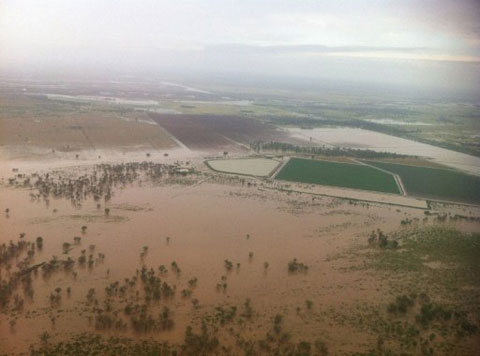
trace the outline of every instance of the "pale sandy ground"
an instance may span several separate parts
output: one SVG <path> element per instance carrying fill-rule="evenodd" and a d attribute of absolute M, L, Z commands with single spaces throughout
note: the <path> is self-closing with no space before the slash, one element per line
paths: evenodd
<path fill-rule="evenodd" d="M 235 159 L 228 159 L 210 160 L 206 161 L 210 167 L 217 171 L 228 173 L 247 175 L 251 175 L 255 176 L 264 177 L 268 176 L 278 166 L 280 162 L 276 160 L 263 158 L 239 158 Z"/>
<path fill-rule="evenodd" d="M 302 184 L 278 182 L 275 182 L 268 186 L 270 189 L 278 189 L 317 195 L 322 195 L 341 198 L 386 204 L 387 204 L 424 209 L 428 208 L 427 202 L 422 199 L 412 197 L 402 196 L 395 194 L 390 194 L 371 192 L 361 190 L 342 188 L 309 184 Z"/>

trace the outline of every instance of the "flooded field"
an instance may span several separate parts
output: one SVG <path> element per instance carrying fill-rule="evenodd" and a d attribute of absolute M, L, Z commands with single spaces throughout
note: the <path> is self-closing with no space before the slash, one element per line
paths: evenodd
<path fill-rule="evenodd" d="M 171 340 L 179 340 L 193 315 L 202 313 L 220 304 L 240 305 L 249 297 L 254 307 L 272 313 L 297 304 L 301 306 L 305 298 L 316 298 L 316 284 L 326 282 L 324 271 L 318 280 L 314 271 L 319 269 L 329 250 L 326 246 L 330 238 L 323 238 L 315 231 L 340 222 L 343 214 L 330 218 L 319 225 L 316 221 L 316 214 L 297 215 L 290 212 L 294 207 L 281 196 L 269 198 L 265 193 L 259 193 L 246 188 L 234 188 L 213 184 L 206 184 L 196 187 L 174 186 L 134 188 L 128 187 L 116 192 L 111 201 L 98 210 L 94 202 L 86 202 L 80 209 L 63 200 L 50 200 L 48 207 L 41 201 L 31 202 L 29 192 L 22 189 L 2 189 L 2 212 L 9 206 L 9 217 L 2 217 L 2 244 L 14 240 L 21 233 L 25 233 L 23 240 L 35 243 L 37 236 L 43 236 L 43 247 L 34 258 L 33 265 L 50 260 L 54 255 L 63 260 L 70 256 L 77 261 L 82 250 L 94 245 L 94 255 L 105 253 L 105 261 L 95 261 L 93 268 L 78 268 L 75 277 L 69 271 L 61 272 L 46 279 L 39 275 L 33 280 L 34 299 L 26 302 L 21 313 L 15 313 L 0 324 L 3 345 L 8 352 L 25 350 L 30 342 L 36 342 L 41 332 L 48 329 L 53 336 L 61 331 L 62 338 L 79 331 L 95 330 L 95 308 L 87 304 L 87 294 L 91 288 L 95 288 L 99 305 L 103 305 L 105 288 L 113 282 L 134 276 L 143 265 L 156 269 L 164 264 L 170 272 L 162 279 L 176 286 L 178 297 L 160 303 L 157 308 L 166 305 L 174 311 L 176 327 L 161 337 Z M 288 278 L 287 262 L 295 257 L 311 266 L 313 274 Z M 182 298 L 180 293 L 192 278 L 198 278 L 198 285 L 193 290 L 192 297 Z M 62 299 L 60 305 L 52 307 L 48 296 L 57 288 L 61 288 Z M 216 286 L 227 275 L 228 287 L 219 292 Z M 172 271 L 170 265 L 174 260 L 182 271 L 178 275 Z M 231 272 L 224 268 L 225 260 L 233 261 L 234 267 Z M 359 225 L 365 212 L 359 207 L 356 220 Z M 64 243 L 70 243 L 73 247 L 66 255 L 63 249 Z M 192 298 L 199 299 L 199 309 L 192 308 Z M 80 244 L 74 245 L 74 238 L 77 234 L 82 239 Z M 105 217 L 104 206 L 110 207 L 109 215 Z M 14 329 L 7 321 L 16 319 Z M 282 249 L 272 249 L 271 245 L 282 245 Z M 81 230 L 81 226 L 89 226 L 84 234 Z M 115 307 L 124 309 L 125 303 L 121 303 Z M 304 226 L 303 232 L 298 230 L 298 224 Z M 144 246 L 149 247 L 143 257 Z M 303 292 L 295 292 L 300 286 Z M 291 300 L 285 305 L 285 298 Z M 268 269 L 263 265 L 269 263 Z"/>
<path fill-rule="evenodd" d="M 465 171 L 473 174 L 480 175 L 480 158 L 465 154 L 405 139 L 367 130 L 352 128 L 328 128 L 308 129 L 292 128 L 288 130 L 296 137 L 304 140 L 318 144 L 334 147 L 343 147 L 361 149 L 367 149 L 382 152 L 389 152 L 408 155 L 415 155 L 429 158 L 438 163 Z"/>
<path fill-rule="evenodd" d="M 373 229 L 389 235 L 398 229 L 408 231 L 403 225 L 423 228 L 437 224 L 434 216 L 426 219 L 422 209 L 352 202 L 348 200 L 264 189 L 262 182 L 254 179 L 248 181 L 198 172 L 192 175 L 174 175 L 174 165 L 128 163 L 120 165 L 81 166 L 50 169 L 46 166 L 23 173 L 21 167 L 13 185 L 7 178 L 13 175 L 7 169 L 0 190 L 0 245 L 5 244 L 1 253 L 0 274 L 3 297 L 9 301 L 0 308 L 0 351 L 10 354 L 26 352 L 31 344 L 39 347 L 71 338 L 84 331 L 107 337 L 113 335 L 173 344 L 186 342 L 185 331 L 190 325 L 196 334 L 205 324 L 209 335 L 214 335 L 225 349 L 221 354 L 243 354 L 247 348 L 239 340 L 256 340 L 252 346 L 261 354 L 272 354 L 261 347 L 280 347 L 285 350 L 298 350 L 308 344 L 335 355 L 367 349 L 376 342 L 376 334 L 357 325 L 348 315 L 371 319 L 370 308 L 383 308 L 392 298 L 392 288 L 382 276 L 351 268 L 350 248 L 373 250 L 367 241 Z M 470 354 L 477 346 L 466 336 L 459 352 Z M 466 230 L 478 228 L 478 222 L 459 222 L 447 224 Z M 461 214 L 473 214 L 464 208 L 460 208 Z M 348 343 L 341 335 L 348 331 Z M 389 345 L 397 345 L 392 338 Z"/>

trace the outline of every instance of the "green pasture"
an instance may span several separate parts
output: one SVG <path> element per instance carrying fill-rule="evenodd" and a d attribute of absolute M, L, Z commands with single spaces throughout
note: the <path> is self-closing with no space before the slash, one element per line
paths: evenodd
<path fill-rule="evenodd" d="M 408 194 L 411 195 L 435 199 L 456 201 L 475 204 L 480 204 L 480 177 L 471 175 L 454 170 L 412 166 L 372 161 L 364 161 L 369 164 L 399 175 L 403 183 Z"/>
<path fill-rule="evenodd" d="M 399 189 L 392 175 L 364 165 L 327 161 L 296 158 L 291 158 L 288 162 L 277 175 L 276 179 L 296 182 L 317 184 L 374 191 L 399 194 Z"/>

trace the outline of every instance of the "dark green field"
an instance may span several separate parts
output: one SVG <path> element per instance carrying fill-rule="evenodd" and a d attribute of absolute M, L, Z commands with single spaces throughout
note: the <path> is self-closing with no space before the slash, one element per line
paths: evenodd
<path fill-rule="evenodd" d="M 276 177 L 276 179 L 297 182 L 327 185 L 334 186 L 374 191 L 399 194 L 399 190 L 393 176 L 370 167 L 356 164 L 343 163 L 327 161 L 305 159 L 295 158 L 291 158 L 287 164 L 281 170 Z"/>
<path fill-rule="evenodd" d="M 394 173 L 398 174 L 401 178 L 408 194 L 429 198 L 443 200 L 449 200 L 475 204 L 480 204 L 480 177 L 478 177 L 451 170 L 411 166 L 371 161 L 366 161 L 367 163 Z"/>

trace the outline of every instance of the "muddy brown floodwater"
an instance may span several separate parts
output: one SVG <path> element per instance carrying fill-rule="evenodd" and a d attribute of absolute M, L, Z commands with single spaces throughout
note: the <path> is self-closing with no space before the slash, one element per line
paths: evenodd
<path fill-rule="evenodd" d="M 316 307 L 326 310 L 352 304 L 359 300 L 380 301 L 386 292 L 381 288 L 383 282 L 361 271 L 340 272 L 346 260 L 332 258 L 349 248 L 363 246 L 370 231 L 379 228 L 388 232 L 405 218 L 423 218 L 423 210 L 370 204 L 351 205 L 345 200 L 266 190 L 239 184 L 227 184 L 198 178 L 198 184 L 133 184 L 117 190 L 108 204 L 109 214 L 105 215 L 103 201 L 100 210 L 92 199 L 85 201 L 80 209 L 63 199 L 51 199 L 48 205 L 41 201 L 32 201 L 27 189 L 0 186 L 0 244 L 19 240 L 20 233 L 25 233 L 23 240 L 35 243 L 37 236 L 43 236 L 43 248 L 34 255 L 32 265 L 51 260 L 52 255 L 63 261 L 69 257 L 76 261 L 85 248 L 92 255 L 105 254 L 105 260 L 96 258 L 92 268 L 75 266 L 76 277 L 71 271 L 60 271 L 46 277 L 39 273 L 33 280 L 34 299 L 25 299 L 23 310 L 0 313 L 0 352 L 13 353 L 27 352 L 30 343 L 38 344 L 40 335 L 46 330 L 56 342 L 83 331 L 143 337 L 129 329 L 114 332 L 95 330 L 95 309 L 106 308 L 105 288 L 116 281 L 122 284 L 126 278 L 133 278 L 143 266 L 157 270 L 164 264 L 169 271 L 160 278 L 176 288 L 175 297 L 163 299 L 152 307 L 159 312 L 167 305 L 172 312 L 175 325 L 171 330 L 146 336 L 181 343 L 187 325 L 198 325 L 201 316 L 215 311 L 215 307 L 222 305 L 243 305 L 248 297 L 259 317 L 252 325 L 244 326 L 243 335 L 254 337 L 264 335 L 276 313 L 284 315 L 286 327 L 294 339 L 314 339 L 321 334 L 327 335 L 332 353 L 358 350 L 377 340 L 371 335 L 344 325 L 341 330 L 319 314 L 316 318 L 299 317 L 298 307 L 303 308 L 306 300 L 311 300 Z M 286 268 L 293 257 L 309 266 L 308 273 L 291 275 Z M 181 292 L 193 278 L 199 279 L 190 296 L 181 297 Z M 93 287 L 97 301 L 93 305 L 87 301 L 87 294 Z M 114 309 L 123 310 L 127 303 L 115 298 Z M 49 295 L 61 294 L 60 302 L 52 305 Z M 181 271 L 178 275 L 171 269 L 174 260 Z M 65 242 L 72 243 L 67 254 L 62 250 Z M 218 288 L 216 284 L 223 283 L 222 276 L 226 276 L 226 288 Z M 14 272 L 2 268 L 0 272 L 6 277 Z M 227 270 L 225 260 L 233 262 L 233 269 Z M 75 235 L 82 238 L 79 245 L 73 244 Z M 345 331 L 349 333 L 348 343 L 343 343 Z M 192 307 L 192 299 L 198 299 L 198 307 Z M 10 209 L 8 219 L 3 213 L 6 208 Z M 135 292 L 128 297 L 135 301 Z M 80 232 L 85 224 L 86 233 Z"/>

